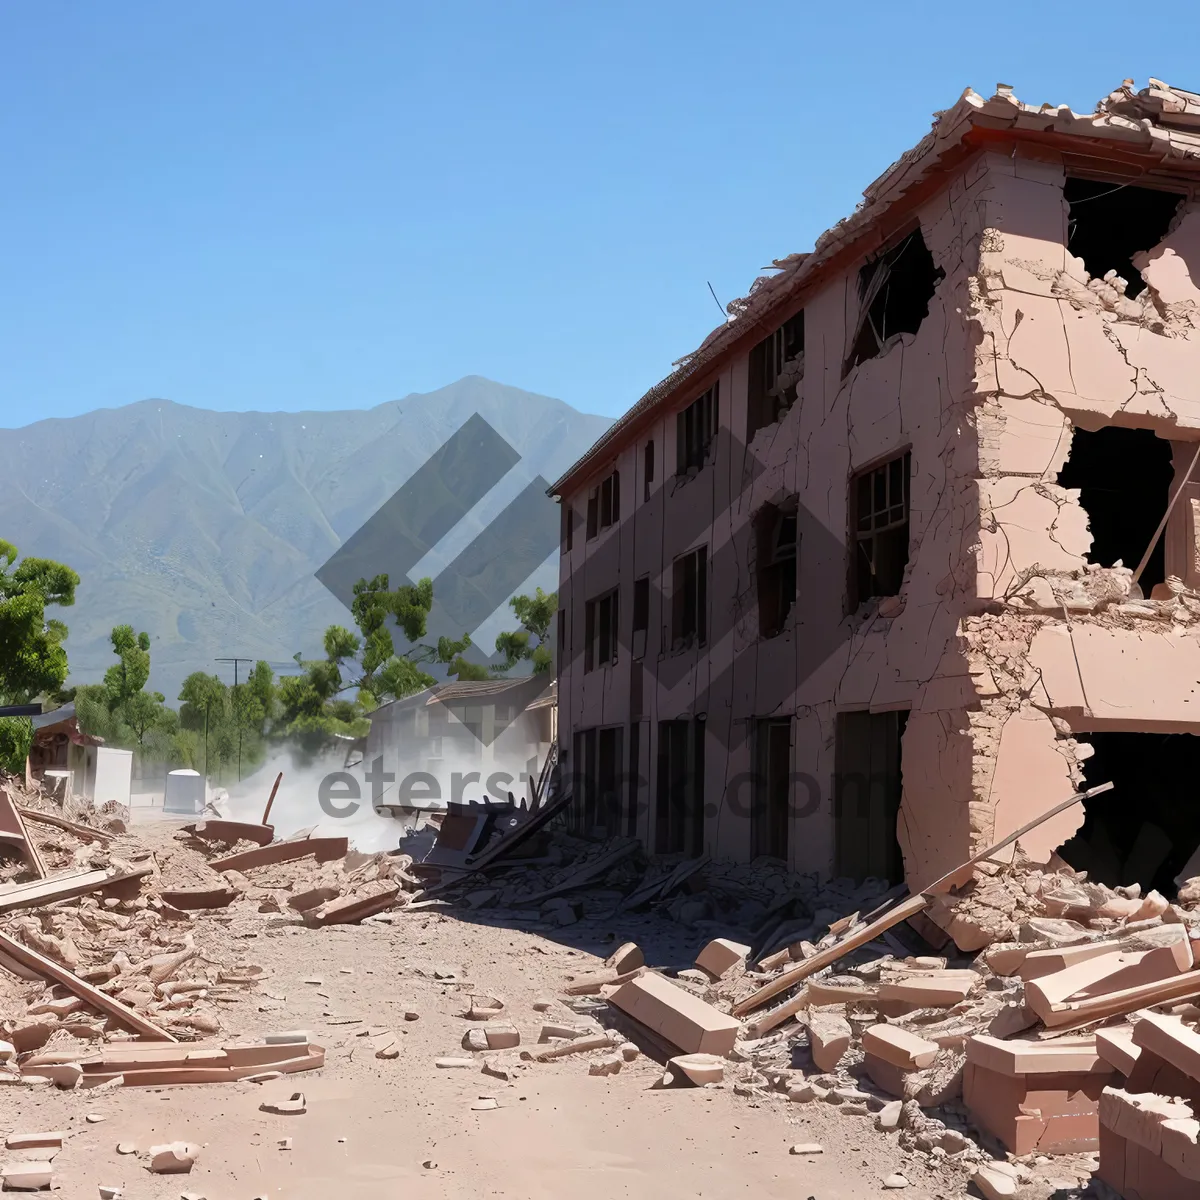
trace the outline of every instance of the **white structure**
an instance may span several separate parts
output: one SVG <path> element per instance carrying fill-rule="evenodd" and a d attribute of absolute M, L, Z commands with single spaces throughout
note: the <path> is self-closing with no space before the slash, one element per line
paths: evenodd
<path fill-rule="evenodd" d="M 115 801 L 127 807 L 130 803 L 133 757 L 133 751 L 104 746 L 94 747 L 94 754 L 89 777 L 85 782 L 83 794 L 91 799 L 94 806 L 98 807 L 110 801 Z"/>
<path fill-rule="evenodd" d="M 190 769 L 179 769 L 170 772 L 167 776 L 163 804 L 163 812 L 189 815 L 203 814 L 205 805 L 205 780 L 197 771 Z"/>

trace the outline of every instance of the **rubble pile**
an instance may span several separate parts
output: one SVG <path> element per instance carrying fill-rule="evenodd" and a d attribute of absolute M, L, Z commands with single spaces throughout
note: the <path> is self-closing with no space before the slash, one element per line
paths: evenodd
<path fill-rule="evenodd" d="M 568 925 L 582 915 L 613 916 L 648 905 L 692 928 L 727 932 L 705 945 L 692 968 L 647 967 L 637 946 L 625 944 L 598 973 L 565 980 L 561 1000 L 588 1024 L 545 1031 L 550 1047 L 528 1055 L 530 1062 L 586 1057 L 589 1073 L 619 1074 L 622 1046 L 664 1062 L 663 1085 L 729 1086 L 749 1098 L 824 1104 L 848 1116 L 870 1117 L 909 1154 L 973 1183 L 985 1197 L 1018 1196 L 1040 1180 L 1084 1188 L 1095 1176 L 1134 1200 L 1180 1195 L 1200 1181 L 1199 1123 L 1185 1106 L 1200 1097 L 1200 878 L 1183 885 L 1174 904 L 1155 891 L 1098 885 L 1062 862 L 975 862 L 958 888 L 915 898 L 874 879 L 861 885 L 794 875 L 771 859 L 740 867 L 697 860 L 646 862 L 625 838 L 590 845 L 560 836 L 507 883 L 502 859 L 486 874 L 458 879 L 456 896 L 469 905 Z M 1142 1045 L 1165 1026 L 1174 1039 L 1150 1074 Z M 1178 1061 L 1186 1043 L 1197 1073 L 1190 1083 L 1162 1065 Z M 499 1043 L 477 1029 L 463 1047 L 493 1058 Z M 1146 1162 L 1164 1146 L 1165 1164 Z"/>
<path fill-rule="evenodd" d="M 299 838 L 276 843 L 271 828 L 203 821 L 176 834 L 174 846 L 154 854 L 126 829 L 127 815 L 111 808 L 66 810 L 51 798 L 10 778 L 0 790 L 0 1002 L 0 1070 L 5 1082 L 54 1083 L 61 1087 L 215 1081 L 314 1068 L 324 1060 L 320 1046 L 234 1043 L 206 1047 L 204 1072 L 190 1066 L 198 1042 L 225 1035 L 231 1009 L 253 995 L 265 977 L 262 967 L 247 959 L 230 927 L 279 915 L 315 926 L 357 921 L 403 902 L 419 885 L 403 856 L 365 855 L 349 850 L 345 839 Z M 204 910 L 220 910 L 215 920 L 199 920 Z"/>

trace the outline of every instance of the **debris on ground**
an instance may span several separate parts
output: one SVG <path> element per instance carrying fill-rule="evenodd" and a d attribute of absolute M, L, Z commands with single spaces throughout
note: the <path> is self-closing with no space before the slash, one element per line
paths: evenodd
<path fill-rule="evenodd" d="M 634 839 L 586 840 L 555 829 L 551 819 L 502 806 L 476 815 L 447 840 L 475 847 L 450 870 L 400 854 L 361 854 L 338 838 L 275 838 L 272 828 L 222 820 L 199 821 L 149 849 L 120 812 L 60 811 L 56 802 L 13 781 L 0 796 L 0 1077 L 19 1085 L 71 1090 L 270 1080 L 323 1067 L 326 1053 L 307 1030 L 265 1029 L 260 1015 L 283 1007 L 251 950 L 256 932 L 292 927 L 315 939 L 339 924 L 428 919 L 429 907 L 548 931 L 603 922 L 616 947 L 564 969 L 558 987 L 518 1010 L 469 967 L 438 965 L 427 970 L 460 1020 L 461 1057 L 428 1055 L 437 1068 L 473 1070 L 510 1084 L 523 1071 L 573 1070 L 623 1089 L 630 1074 L 654 1087 L 723 1088 L 756 1104 L 819 1105 L 832 1114 L 866 1119 L 908 1170 L 878 1176 L 883 1189 L 908 1187 L 917 1166 L 945 1178 L 947 1194 L 1036 1197 L 1072 1178 L 1081 1192 L 1096 1178 L 1119 1192 L 1136 1178 L 1142 1200 L 1177 1194 L 1200 1181 L 1200 968 L 1200 879 L 1186 881 L 1173 903 L 1155 892 L 1100 886 L 1062 862 L 978 860 L 916 897 L 876 879 L 857 884 L 793 874 L 775 859 L 737 866 L 698 859 L 648 859 Z M 367 1055 L 383 1064 L 398 1057 L 412 1008 L 375 1027 L 366 1008 L 353 1016 L 326 1010 L 326 1025 L 352 1025 Z M 648 911 L 671 920 L 695 942 L 688 961 L 656 962 L 628 934 Z M 197 1147 L 179 1142 L 152 1147 L 143 1158 L 152 1173 L 189 1171 Z M 14 1162 L 4 1169 L 6 1186 L 31 1186 L 50 1169 L 40 1162 Z M 8 1144 L 49 1158 L 62 1134 L 13 1134 Z M 304 1096 L 263 1100 L 266 1114 L 303 1114 Z M 324 978 L 310 975 L 308 992 L 326 997 Z M 798 1142 L 796 1156 L 819 1156 L 817 1143 Z M 480 1097 L 472 1109 L 497 1107 L 494 1097 Z"/>

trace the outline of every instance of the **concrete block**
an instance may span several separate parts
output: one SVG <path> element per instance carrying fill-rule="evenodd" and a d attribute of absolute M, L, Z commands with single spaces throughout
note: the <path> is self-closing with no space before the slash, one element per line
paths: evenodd
<path fill-rule="evenodd" d="M 850 1048 L 852 1033 L 850 1025 L 844 1018 L 831 1013 L 810 1012 L 807 1020 L 810 1049 L 815 1064 L 823 1072 L 833 1071 Z"/>
<path fill-rule="evenodd" d="M 1149 1050 L 1193 1079 L 1200 1082 L 1200 1035 L 1195 1030 L 1184 1025 L 1178 1017 L 1150 1012 L 1144 1014 L 1132 1029 L 1132 1040 L 1136 1047 Z"/>
<path fill-rule="evenodd" d="M 714 979 L 719 979 L 736 967 L 743 967 L 750 952 L 750 947 L 727 939 L 719 938 L 711 941 L 702 949 L 696 960 L 696 966 L 705 972 Z"/>
<path fill-rule="evenodd" d="M 726 1054 L 733 1049 L 741 1025 L 736 1019 L 720 1011 L 659 975 L 649 973 L 622 984 L 611 998 L 611 1002 L 627 1014 L 687 1053 Z"/>
<path fill-rule="evenodd" d="M 904 1070 L 918 1070 L 932 1065 L 939 1051 L 938 1045 L 896 1025 L 880 1024 L 869 1028 L 862 1034 L 862 1049 Z"/>

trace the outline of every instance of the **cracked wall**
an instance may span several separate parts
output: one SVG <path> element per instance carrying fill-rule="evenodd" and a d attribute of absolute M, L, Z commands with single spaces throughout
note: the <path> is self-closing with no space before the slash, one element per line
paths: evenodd
<path fill-rule="evenodd" d="M 959 175 L 916 213 L 922 236 L 942 277 L 917 332 L 889 338 L 881 353 L 842 375 L 850 338 L 858 320 L 858 261 L 818 290 L 806 302 L 804 364 L 795 402 L 745 446 L 737 435 L 747 427 L 748 354 L 735 357 L 694 391 L 718 384 L 721 434 L 704 466 L 687 479 L 673 476 L 675 413 L 669 413 L 611 460 L 623 486 L 620 523 L 589 541 L 577 532 L 561 564 L 560 599 L 568 621 L 560 668 L 560 730 L 567 746 L 574 730 L 639 724 L 638 749 L 643 770 L 637 831 L 653 847 L 654 770 L 660 720 L 705 717 L 704 847 L 716 856 L 746 859 L 752 854 L 747 776 L 755 769 L 751 732 L 757 719 L 791 716 L 793 783 L 788 852 L 791 867 L 828 875 L 834 868 L 835 729 L 838 712 L 910 710 L 903 748 L 905 791 L 899 836 L 910 875 L 928 870 L 943 845 L 959 860 L 970 845 L 970 714 L 975 692 L 956 634 L 971 585 L 976 528 L 975 449 L 970 413 L 974 347 L 965 317 L 976 261 L 961 215 L 978 205 L 986 175 Z M 850 478 L 856 471 L 909 449 L 912 455 L 909 555 L 900 597 L 870 601 L 846 615 Z M 763 508 L 800 498 L 796 601 L 781 632 L 765 638 L 758 627 L 755 519 Z M 613 665 L 585 672 L 580 649 L 587 600 L 616 585 L 627 596 L 642 576 L 653 583 L 644 658 L 622 651 Z M 708 547 L 710 626 L 707 646 L 673 651 L 669 634 L 672 561 L 701 543 Z M 654 442 L 655 477 L 645 498 L 645 442 Z M 587 494 L 564 497 L 575 507 L 578 532 Z"/>
<path fill-rule="evenodd" d="M 1048 149 L 1035 158 L 1019 148 L 1013 156 L 985 155 L 977 167 L 986 175 L 970 219 L 977 224 L 978 269 L 971 281 L 970 323 L 975 331 L 974 394 L 968 418 L 976 430 L 978 457 L 973 479 L 980 529 L 974 549 L 974 614 L 963 620 L 962 641 L 978 698 L 969 733 L 975 765 L 972 835 L 978 845 L 1001 838 L 1077 788 L 1089 747 L 1071 735 L 1102 730 L 1200 732 L 1200 605 L 1196 523 L 1200 488 L 1189 482 L 1164 531 L 1168 580 L 1144 599 L 1133 581 L 1134 561 L 1103 568 L 1087 561 L 1093 538 L 1078 491 L 1057 484 L 1076 430 L 1114 426 L 1151 430 L 1172 443 L 1175 488 L 1184 478 L 1200 441 L 1200 207 L 1186 192 L 1164 239 L 1133 257 L 1146 287 L 1132 300 L 1114 274 L 1094 280 L 1069 250 L 1063 163 Z M 1023 843 L 1023 849 L 1042 861 L 1080 825 L 1084 814 L 1077 808 Z"/>

